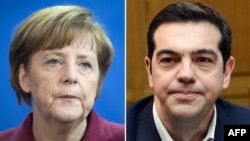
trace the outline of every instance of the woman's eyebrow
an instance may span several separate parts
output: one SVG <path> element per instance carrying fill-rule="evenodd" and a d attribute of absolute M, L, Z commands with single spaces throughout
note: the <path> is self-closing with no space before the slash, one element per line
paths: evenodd
<path fill-rule="evenodd" d="M 65 54 L 59 51 L 44 51 L 45 55 L 45 57 L 47 57 L 53 55 L 63 57 L 65 56 Z"/>
<path fill-rule="evenodd" d="M 67 56 L 68 53 L 62 52 L 59 50 L 52 50 L 54 51 L 48 50 L 50 51 L 44 51 L 46 57 L 47 56 L 51 56 L 51 55 L 63 57 Z M 77 54 L 77 58 L 86 58 L 94 56 L 95 55 L 93 55 L 89 53 L 82 53 L 80 54 L 81 53 Z"/>

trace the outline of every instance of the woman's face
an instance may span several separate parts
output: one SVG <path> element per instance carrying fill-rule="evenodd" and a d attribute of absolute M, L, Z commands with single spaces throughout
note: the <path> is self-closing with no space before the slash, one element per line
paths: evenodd
<path fill-rule="evenodd" d="M 74 121 L 78 119 L 82 119 L 86 118 L 93 106 L 97 92 L 98 83 L 99 75 L 99 70 L 97 56 L 96 46 L 89 37 L 82 40 L 76 40 L 72 44 L 61 49 L 49 50 L 41 50 L 37 52 L 32 56 L 30 61 L 28 67 L 20 66 L 19 73 L 19 82 L 23 90 L 28 93 L 31 92 L 33 104 L 33 112 L 34 116 L 41 116 L 47 119 L 49 118 L 54 119 L 61 122 L 69 122 Z"/>

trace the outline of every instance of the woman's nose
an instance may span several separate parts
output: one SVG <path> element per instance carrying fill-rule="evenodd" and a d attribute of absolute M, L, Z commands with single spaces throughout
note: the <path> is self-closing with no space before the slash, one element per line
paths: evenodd
<path fill-rule="evenodd" d="M 77 67 L 75 65 L 71 64 L 67 65 L 66 64 L 62 71 L 63 72 L 62 75 L 62 82 L 66 84 L 74 84 L 78 83 L 77 76 Z"/>

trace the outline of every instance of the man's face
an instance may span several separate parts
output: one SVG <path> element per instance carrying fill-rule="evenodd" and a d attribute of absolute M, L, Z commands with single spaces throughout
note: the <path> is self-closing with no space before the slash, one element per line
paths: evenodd
<path fill-rule="evenodd" d="M 72 44 L 61 49 L 49 50 L 41 50 L 35 53 L 31 58 L 29 65 L 25 70 L 23 66 L 20 67 L 19 74 L 19 81 L 21 85 L 23 90 L 27 92 L 31 92 L 32 96 L 33 104 L 33 111 L 35 116 L 39 116 L 44 119 L 53 119 L 60 122 L 69 122 L 77 120 L 86 118 L 93 106 L 97 91 L 99 75 L 99 69 L 98 65 L 96 49 L 96 45 L 92 43 L 92 39 L 86 35 L 86 39 L 82 39 L 76 40 Z"/>
<path fill-rule="evenodd" d="M 234 66 L 234 60 L 232 56 L 227 63 L 225 73 L 223 73 L 223 62 L 221 54 L 218 48 L 219 42 L 221 38 L 221 35 L 217 27 L 207 22 L 182 22 L 178 23 L 166 23 L 159 26 L 156 30 L 154 35 L 155 49 L 151 61 L 147 56 L 145 59 L 145 64 L 147 69 L 149 80 L 149 85 L 154 89 L 155 101 L 157 110 L 170 116 L 180 118 L 190 118 L 201 115 L 205 115 L 208 111 L 212 111 L 213 105 L 223 89 L 227 88 L 230 80 L 230 76 Z M 152 71 L 150 73 L 150 66 Z"/>

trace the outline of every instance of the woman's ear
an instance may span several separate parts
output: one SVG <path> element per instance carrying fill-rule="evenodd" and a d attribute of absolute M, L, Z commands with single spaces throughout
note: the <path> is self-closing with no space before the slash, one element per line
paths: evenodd
<path fill-rule="evenodd" d="M 30 93 L 30 82 L 27 70 L 25 68 L 24 64 L 21 64 L 19 67 L 19 83 L 23 91 L 27 93 Z"/>
<path fill-rule="evenodd" d="M 223 89 L 225 89 L 229 86 L 231 75 L 234 69 L 235 61 L 234 57 L 232 56 L 230 56 L 230 57 L 226 63 L 225 68 L 224 76 Z"/>

